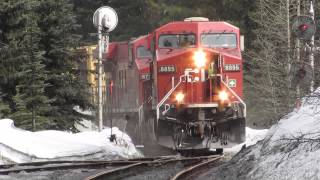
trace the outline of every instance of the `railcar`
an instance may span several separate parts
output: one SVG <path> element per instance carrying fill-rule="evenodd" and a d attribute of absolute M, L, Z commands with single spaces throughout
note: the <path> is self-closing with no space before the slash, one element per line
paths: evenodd
<path fill-rule="evenodd" d="M 183 21 L 172 22 L 159 27 L 149 34 L 126 42 L 115 42 L 109 49 L 109 53 L 106 58 L 105 69 L 110 75 L 107 83 L 108 85 L 105 117 L 115 120 L 125 119 L 128 123 L 128 132 L 133 136 L 135 141 L 154 141 L 161 145 L 179 150 L 184 149 L 221 149 L 245 142 L 245 127 L 246 107 L 243 97 L 243 66 L 241 52 L 240 32 L 238 28 L 226 22 L 218 22 L 210 21 L 206 18 L 188 18 Z"/>

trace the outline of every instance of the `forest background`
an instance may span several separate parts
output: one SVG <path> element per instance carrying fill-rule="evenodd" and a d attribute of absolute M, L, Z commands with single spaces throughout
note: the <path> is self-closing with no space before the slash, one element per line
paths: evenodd
<path fill-rule="evenodd" d="M 309 15 L 310 1 L 305 0 L 174 0 L 1 0 L 0 5 L 0 112 L 1 118 L 14 118 L 17 126 L 27 129 L 58 129 L 75 131 L 74 123 L 79 121 L 85 116 L 74 110 L 75 105 L 85 109 L 94 108 L 89 99 L 87 84 L 81 81 L 72 49 L 80 46 L 96 44 L 96 37 L 89 34 L 97 32 L 92 23 L 92 16 L 94 11 L 101 6 L 110 6 L 115 9 L 119 17 L 119 23 L 117 27 L 111 34 L 111 41 L 128 40 L 133 37 L 147 34 L 155 28 L 168 22 L 181 20 L 185 18 L 199 16 L 208 18 L 215 21 L 226 21 L 238 26 L 245 37 L 244 65 L 245 85 L 244 91 L 248 109 L 248 125 L 260 128 L 268 127 L 294 108 L 298 98 L 309 93 L 311 79 L 314 74 L 315 87 L 319 86 L 320 79 L 318 55 L 315 56 L 315 72 L 310 67 L 309 54 L 303 50 L 306 45 L 311 44 L 309 40 L 299 40 L 291 32 L 291 25 L 294 18 L 298 15 Z M 316 2 L 315 6 L 316 10 L 315 17 L 319 11 L 320 2 Z M 319 40 L 319 33 L 317 32 L 315 38 L 316 46 Z"/>

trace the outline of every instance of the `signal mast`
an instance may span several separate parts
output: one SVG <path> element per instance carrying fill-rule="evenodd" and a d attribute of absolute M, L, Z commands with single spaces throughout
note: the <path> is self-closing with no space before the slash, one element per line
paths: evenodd
<path fill-rule="evenodd" d="M 97 97 L 98 103 L 98 114 L 99 130 L 100 132 L 103 128 L 103 124 L 102 95 L 102 55 L 103 52 L 108 53 L 109 37 L 109 32 L 111 32 L 117 26 L 118 20 L 117 14 L 113 8 L 107 6 L 103 6 L 96 10 L 93 16 L 93 24 L 97 27 L 98 33 L 98 66 L 97 70 L 98 78 L 98 99 Z"/>
<path fill-rule="evenodd" d="M 314 35 L 316 31 L 316 27 L 314 15 L 314 10 L 313 1 L 311 0 L 310 5 L 309 16 L 301 15 L 303 16 L 299 15 L 294 19 L 292 26 L 292 30 L 294 35 L 300 40 L 309 41 L 309 45 L 305 46 L 305 50 L 310 53 L 309 57 L 311 70 L 311 72 L 310 92 L 314 92 L 314 55 L 315 51 L 320 50 L 320 48 L 314 46 Z"/>

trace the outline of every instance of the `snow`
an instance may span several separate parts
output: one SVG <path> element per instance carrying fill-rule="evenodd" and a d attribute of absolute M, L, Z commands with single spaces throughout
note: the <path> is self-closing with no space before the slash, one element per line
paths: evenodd
<path fill-rule="evenodd" d="M 315 180 L 320 179 L 320 168 L 319 164 L 320 158 L 320 108 L 320 87 L 314 93 L 302 100 L 302 106 L 284 117 L 266 133 L 265 137 L 262 141 L 258 141 L 257 144 L 253 145 L 242 150 L 227 163 L 217 168 L 212 170 L 211 174 L 204 177 L 201 179 L 210 179 L 210 177 L 215 176 L 215 179 L 222 179 L 253 180 L 257 179 L 262 180 L 302 180 L 306 179 Z"/>
<path fill-rule="evenodd" d="M 224 152 L 232 155 L 235 154 L 241 150 L 244 145 L 247 147 L 252 145 L 256 144 L 256 142 L 261 140 L 264 139 L 265 136 L 268 131 L 268 129 L 260 129 L 262 130 L 251 129 L 250 127 L 246 127 L 246 141 L 243 143 L 235 146 L 231 148 L 226 148 L 225 147 Z"/>
<path fill-rule="evenodd" d="M 94 112 L 90 110 L 84 110 L 82 109 L 78 106 L 74 106 L 74 108 L 73 109 L 78 112 L 84 115 L 91 115 L 89 116 L 94 115 Z"/>
<path fill-rule="evenodd" d="M 75 125 L 76 129 L 80 131 L 80 132 L 87 131 L 98 131 L 98 126 L 91 121 L 83 118 L 82 119 L 80 122 L 76 122 Z M 91 116 L 95 114 L 95 112 L 90 110 L 83 110 L 78 106 L 74 106 L 74 108 L 73 108 L 75 111 L 84 115 Z"/>
<path fill-rule="evenodd" d="M 51 130 L 35 132 L 25 131 L 14 126 L 13 120 L 7 119 L 2 119 L 0 122 L 0 165 L 9 162 L 19 163 L 46 160 L 71 160 L 104 159 L 125 158 L 140 157 L 141 155 L 136 149 L 133 144 L 130 137 L 126 134 L 122 132 L 116 127 L 112 128 L 112 133 L 117 135 L 117 143 L 109 141 L 108 137 L 110 137 L 111 132 L 111 128 L 106 128 L 101 132 L 88 131 L 72 134 L 74 133 Z"/>

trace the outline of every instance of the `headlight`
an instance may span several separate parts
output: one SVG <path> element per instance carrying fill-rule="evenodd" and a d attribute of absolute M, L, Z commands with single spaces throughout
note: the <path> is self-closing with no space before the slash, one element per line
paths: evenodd
<path fill-rule="evenodd" d="M 185 95 L 182 93 L 177 93 L 175 97 L 177 102 L 180 103 L 183 101 Z"/>
<path fill-rule="evenodd" d="M 220 91 L 219 94 L 219 98 L 221 101 L 225 101 L 228 100 L 228 93 L 225 91 Z"/>
<path fill-rule="evenodd" d="M 195 62 L 195 65 L 199 68 L 204 67 L 206 62 L 206 53 L 201 50 L 199 50 L 195 52 L 193 58 Z"/>

